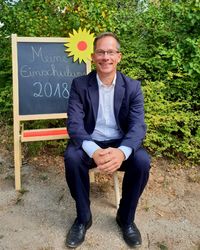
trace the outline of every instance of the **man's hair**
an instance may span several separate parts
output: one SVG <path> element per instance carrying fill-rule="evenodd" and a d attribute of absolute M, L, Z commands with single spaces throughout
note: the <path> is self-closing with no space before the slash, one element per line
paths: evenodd
<path fill-rule="evenodd" d="M 118 38 L 114 33 L 110 32 L 105 32 L 101 33 L 98 35 L 96 37 L 93 44 L 94 48 L 94 52 L 95 51 L 97 42 L 99 40 L 102 38 L 107 37 L 112 37 L 116 40 L 117 44 L 117 48 L 119 51 L 120 47 L 120 42 Z"/>

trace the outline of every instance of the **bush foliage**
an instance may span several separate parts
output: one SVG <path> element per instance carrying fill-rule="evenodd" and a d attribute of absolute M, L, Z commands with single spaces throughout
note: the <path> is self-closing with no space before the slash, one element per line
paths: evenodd
<path fill-rule="evenodd" d="M 96 34 L 103 31 L 113 31 L 118 35 L 121 41 L 123 55 L 123 59 L 119 66 L 120 71 L 134 78 L 141 80 L 145 97 L 146 121 L 148 129 L 145 145 L 152 154 L 174 157 L 180 156 L 199 162 L 200 154 L 200 102 L 200 88 L 199 84 L 200 74 L 200 4 L 199 0 L 181 1 L 164 0 L 160 1 L 152 1 L 147 5 L 147 1 L 97 0 L 72 0 L 28 0 L 10 1 L 0 0 L 0 39 L 0 51 L 1 55 L 0 62 L 0 113 L 12 116 L 12 88 L 10 35 L 15 32 L 20 36 L 68 36 L 69 32 L 80 27 L 89 29 Z"/>

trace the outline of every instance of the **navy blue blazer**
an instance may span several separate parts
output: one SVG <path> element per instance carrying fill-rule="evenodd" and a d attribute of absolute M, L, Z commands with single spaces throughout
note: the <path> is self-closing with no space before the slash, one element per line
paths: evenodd
<path fill-rule="evenodd" d="M 140 82 L 132 79 L 119 72 L 117 72 L 116 82 L 114 96 L 114 112 L 117 124 L 119 127 L 123 135 L 121 145 L 131 147 L 135 151 L 140 147 L 146 132 L 146 126 L 144 120 L 144 101 Z M 96 71 L 93 71 L 85 76 L 78 77 L 73 80 L 71 87 L 67 115 L 68 113 L 67 126 L 68 132 L 72 143 L 78 147 L 81 147 L 83 140 L 92 140 L 91 135 L 94 130 L 97 117 L 99 100 L 98 85 L 96 77 Z"/>

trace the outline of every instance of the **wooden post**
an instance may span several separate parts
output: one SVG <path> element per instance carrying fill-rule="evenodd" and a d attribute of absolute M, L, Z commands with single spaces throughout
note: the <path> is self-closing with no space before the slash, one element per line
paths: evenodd
<path fill-rule="evenodd" d="M 114 186 L 115 192 L 116 206 L 117 210 L 119 208 L 120 198 L 120 194 L 119 183 L 117 171 L 113 173 Z"/>
<path fill-rule="evenodd" d="M 18 76 L 17 57 L 17 36 L 16 34 L 12 34 L 12 56 L 13 84 L 13 118 L 14 122 L 13 126 L 14 134 L 14 155 L 15 175 L 15 189 L 20 191 L 21 187 L 21 163 L 22 165 L 21 156 L 21 150 L 20 133 L 20 129 L 19 110 L 19 104 L 18 95 L 19 97 L 18 88 Z"/>

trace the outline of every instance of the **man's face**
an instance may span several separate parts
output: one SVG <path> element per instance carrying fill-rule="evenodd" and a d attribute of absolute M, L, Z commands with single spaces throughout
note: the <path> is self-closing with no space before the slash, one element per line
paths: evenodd
<path fill-rule="evenodd" d="M 115 74 L 117 66 L 121 59 L 121 53 L 118 51 L 117 46 L 117 42 L 114 38 L 110 36 L 106 36 L 98 40 L 96 44 L 96 48 L 93 54 L 92 55 L 92 59 L 96 66 L 96 68 L 97 72 L 101 75 L 106 75 L 104 76 Z"/>

